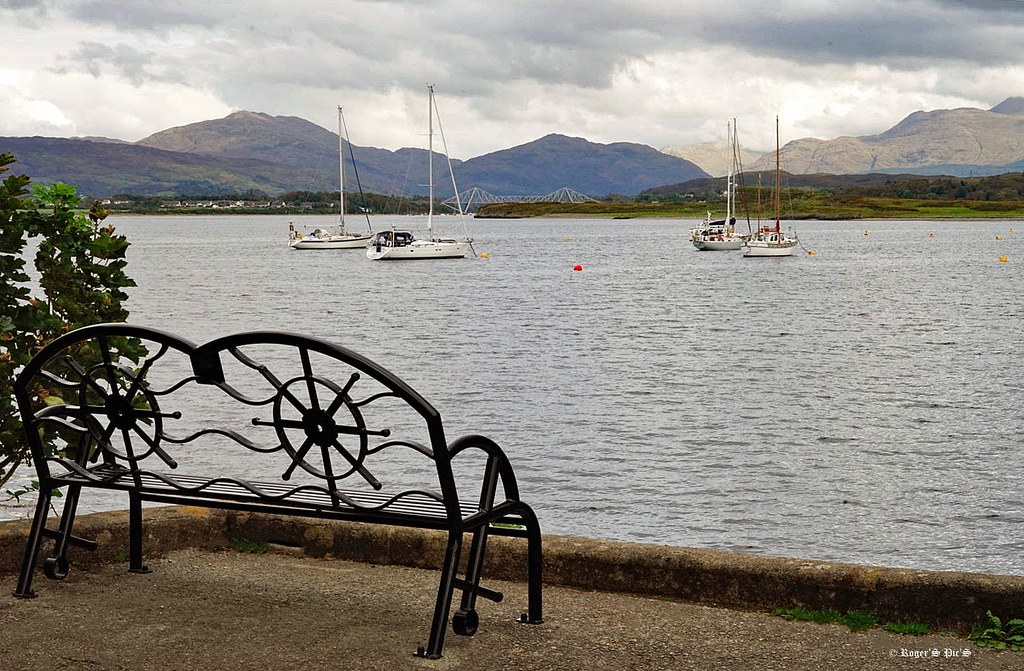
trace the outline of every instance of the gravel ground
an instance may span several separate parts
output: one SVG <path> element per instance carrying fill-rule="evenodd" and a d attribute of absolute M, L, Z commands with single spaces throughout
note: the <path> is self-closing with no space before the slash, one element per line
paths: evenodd
<path fill-rule="evenodd" d="M 153 574 L 131 575 L 124 563 L 73 571 L 64 582 L 51 582 L 38 573 L 35 599 L 0 598 L 0 669 L 116 669 L 147 670 L 339 668 L 357 671 L 414 669 L 505 670 L 696 670 L 763 671 L 795 669 L 821 671 L 909 669 L 1024 669 L 1024 653 L 992 651 L 959 638 L 898 636 L 877 630 L 857 634 L 842 626 L 792 622 L 768 614 L 720 609 L 628 595 L 545 587 L 545 624 L 527 626 L 514 621 L 526 604 L 525 584 L 485 582 L 506 593 L 503 603 L 479 602 L 480 628 L 473 638 L 448 633 L 442 660 L 417 659 L 411 653 L 427 640 L 437 578 L 435 571 L 288 556 L 182 550 L 149 562 Z M 4 576 L 12 590 L 16 577 Z"/>

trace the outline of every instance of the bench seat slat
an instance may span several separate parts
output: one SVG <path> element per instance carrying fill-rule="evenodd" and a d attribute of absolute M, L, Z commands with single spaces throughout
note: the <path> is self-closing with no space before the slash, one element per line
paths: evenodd
<path fill-rule="evenodd" d="M 89 470 L 98 480 L 71 472 L 53 478 L 59 484 L 76 484 L 91 488 L 117 490 L 138 490 L 142 493 L 186 495 L 190 498 L 220 499 L 255 504 L 263 503 L 290 508 L 318 510 L 337 510 L 370 517 L 391 516 L 444 520 L 447 516 L 443 503 L 425 495 L 416 492 L 401 498 L 382 509 L 377 509 L 396 494 L 353 490 L 337 490 L 355 503 L 357 507 L 350 506 L 340 499 L 333 499 L 325 489 L 303 489 L 284 496 L 298 485 L 254 481 L 245 483 L 265 494 L 259 497 L 238 481 L 231 479 L 213 481 L 209 478 L 184 474 L 159 473 L 175 484 L 170 484 L 148 472 L 138 473 L 142 488 L 137 488 L 131 471 L 100 466 Z M 518 525 L 523 522 L 517 513 L 504 516 L 495 522 Z M 461 510 L 464 519 L 480 512 L 475 506 L 462 504 Z"/>

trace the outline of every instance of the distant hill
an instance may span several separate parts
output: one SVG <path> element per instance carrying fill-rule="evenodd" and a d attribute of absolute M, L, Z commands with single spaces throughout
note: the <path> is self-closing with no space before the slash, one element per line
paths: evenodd
<path fill-rule="evenodd" d="M 684 180 L 707 176 L 705 172 L 689 161 L 666 155 L 646 145 L 627 143 L 598 144 L 579 138 L 550 134 L 535 141 L 509 149 L 492 153 L 466 161 L 455 172 L 460 188 L 476 186 L 497 195 L 544 195 L 565 186 L 593 196 L 613 194 L 633 195 L 644 189 L 664 183 L 668 180 Z"/>
<path fill-rule="evenodd" d="M 836 138 L 828 141 L 810 138 L 799 139 L 786 144 L 780 151 L 780 163 L 788 171 L 801 174 L 820 173 L 843 174 L 877 172 L 912 172 L 922 174 L 946 174 L 961 176 L 998 174 L 1011 171 L 1024 160 L 1024 98 L 1013 97 L 988 110 L 969 108 L 915 112 L 890 129 L 878 135 Z M 775 157 L 771 152 L 747 167 L 751 170 L 769 170 L 774 165 Z"/>
<path fill-rule="evenodd" d="M 162 131 L 140 140 L 137 144 L 171 151 L 220 157 L 252 159 L 268 163 L 302 167 L 317 176 L 311 184 L 295 180 L 280 190 L 338 190 L 338 135 L 300 117 L 276 116 L 256 112 L 240 111 L 223 118 L 195 123 Z M 346 191 L 355 190 L 356 185 L 351 156 L 355 156 L 359 180 L 364 190 L 390 194 L 426 194 L 428 180 L 427 151 L 423 149 L 405 148 L 395 151 L 353 145 L 350 150 L 346 142 Z M 435 169 L 446 165 L 443 154 L 435 154 Z M 460 162 L 453 158 L 453 166 Z"/>
<path fill-rule="evenodd" d="M 667 147 L 660 150 L 664 153 L 691 161 L 711 176 L 724 176 L 728 173 L 729 151 L 727 145 L 723 142 L 711 142 L 681 147 Z M 747 166 L 754 163 L 762 154 L 746 150 L 740 147 L 740 161 L 742 166 Z"/>
<path fill-rule="evenodd" d="M 76 139 L 33 137 L 0 138 L 0 152 L 11 152 L 18 160 L 10 167 L 15 174 L 28 174 L 37 184 L 59 181 L 76 186 L 80 194 L 100 197 L 128 193 L 139 195 L 213 195 L 252 190 L 268 193 L 279 193 L 292 189 L 293 184 L 318 184 L 313 170 L 249 159 L 216 157 L 160 150 L 128 143 L 115 143 Z M 319 188 L 328 189 L 330 185 L 322 181 Z M 335 175 L 333 188 L 337 190 L 337 179 Z"/>
<path fill-rule="evenodd" d="M 969 108 L 915 112 L 890 129 L 880 134 L 856 137 L 845 136 L 828 140 L 804 138 L 788 142 L 779 153 L 783 168 L 796 174 L 912 173 L 922 175 L 985 176 L 1020 170 L 1024 164 L 1024 97 L 1010 97 L 989 110 Z M 704 143 L 685 147 L 666 147 L 663 152 L 690 160 L 712 175 L 725 175 L 728 150 L 723 143 Z M 775 154 L 758 155 L 743 151 L 742 162 L 745 170 L 769 170 L 774 168 Z"/>

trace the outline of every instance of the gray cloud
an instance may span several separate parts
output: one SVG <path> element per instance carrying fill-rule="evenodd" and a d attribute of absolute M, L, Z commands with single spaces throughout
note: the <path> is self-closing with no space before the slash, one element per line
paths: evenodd
<path fill-rule="evenodd" d="M 370 75 L 386 75 L 388 83 L 404 81 L 403 74 L 392 69 L 411 57 L 422 64 L 440 63 L 455 76 L 486 82 L 520 80 L 595 88 L 607 87 L 618 66 L 630 59 L 717 44 L 801 62 L 884 62 L 896 68 L 918 68 L 923 61 L 938 59 L 984 64 L 1016 63 L 1024 45 L 1024 32 L 1011 29 L 1024 25 L 1024 3 L 1016 0 L 966 2 L 949 0 L 868 0 L 858 3 L 784 1 L 776 4 L 752 1 L 680 3 L 670 2 L 581 2 L 446 0 L 439 2 L 311 2 L 300 0 L 286 4 L 257 0 L 239 3 L 93 0 L 71 4 L 68 12 L 78 21 L 108 25 L 112 29 L 165 35 L 174 31 L 209 31 L 247 55 L 259 49 L 342 49 L 357 56 Z"/>
<path fill-rule="evenodd" d="M 29 9 L 38 11 L 43 9 L 44 3 L 40 0 L 0 0 L 0 9 L 23 10 Z"/>
<path fill-rule="evenodd" d="M 706 140 L 720 131 L 717 116 L 785 114 L 799 124 L 794 133 L 848 134 L 882 130 L 914 110 L 939 105 L 993 105 L 1006 96 L 1024 94 L 1024 1 L 872 0 L 844 3 L 827 0 L 749 0 L 686 2 L 675 0 L 512 0 L 332 0 L 165 1 L 81 0 L 76 2 L 0 0 L 0 36 L 38 41 L 37 67 L 66 77 L 83 72 L 110 87 L 168 85 L 204 104 L 193 112 L 226 107 L 302 116 L 331 127 L 330 111 L 340 99 L 379 107 L 363 125 L 377 143 L 395 142 L 395 127 L 419 116 L 424 83 L 434 82 L 471 131 L 476 149 L 493 150 L 549 132 L 586 135 L 599 141 L 642 141 L 656 146 Z M 26 99 L 45 100 L 57 94 L 26 90 Z M 56 105 L 72 122 L 76 114 L 63 102 Z M 147 117 L 141 96 L 134 117 Z"/>
<path fill-rule="evenodd" d="M 135 86 L 141 86 L 149 81 L 182 81 L 178 74 L 162 75 L 151 72 L 149 68 L 157 58 L 150 52 L 144 52 L 123 44 L 114 46 L 92 42 L 83 42 L 75 50 L 60 58 L 61 66 L 53 70 L 57 72 L 67 72 L 71 70 L 82 70 L 97 78 L 106 73 L 113 73 L 125 79 Z"/>

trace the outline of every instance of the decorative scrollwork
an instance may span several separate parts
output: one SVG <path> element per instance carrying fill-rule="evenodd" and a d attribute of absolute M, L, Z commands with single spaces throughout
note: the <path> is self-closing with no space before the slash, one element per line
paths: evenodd
<path fill-rule="evenodd" d="M 81 377 L 78 387 L 79 405 L 76 413 L 85 423 L 102 450 L 112 456 L 131 461 L 140 461 L 154 453 L 172 468 L 177 464 L 160 446 L 163 429 L 163 418 L 179 418 L 181 413 L 161 413 L 156 397 L 148 390 L 144 379 L 131 369 L 108 360 L 86 370 L 78 369 Z M 133 435 L 145 446 L 140 449 L 137 441 L 133 443 Z M 114 439 L 115 433 L 121 436 L 120 446 Z"/>
<path fill-rule="evenodd" d="M 253 419 L 253 425 L 274 426 L 283 448 L 293 460 L 281 477 L 288 481 L 297 467 L 332 484 L 356 472 L 375 489 L 381 489 L 382 485 L 364 465 L 369 446 L 368 436 L 390 436 L 390 430 L 369 430 L 359 409 L 347 393 L 358 376 L 354 375 L 344 389 L 330 380 L 310 375 L 304 375 L 290 380 L 280 385 L 273 403 L 273 420 L 269 422 L 258 419 Z"/>

